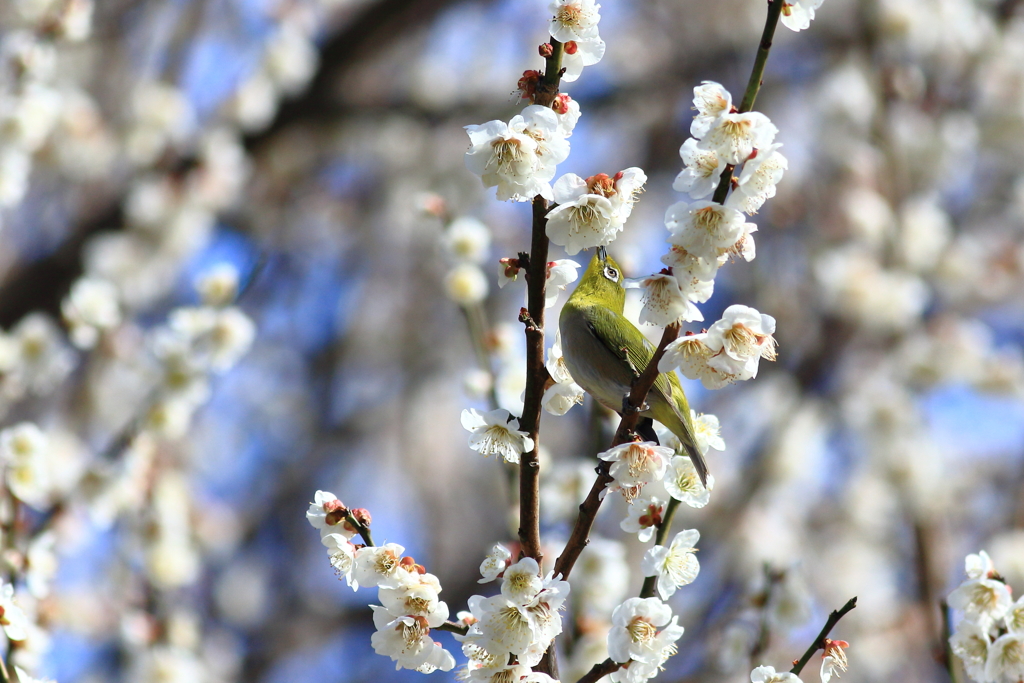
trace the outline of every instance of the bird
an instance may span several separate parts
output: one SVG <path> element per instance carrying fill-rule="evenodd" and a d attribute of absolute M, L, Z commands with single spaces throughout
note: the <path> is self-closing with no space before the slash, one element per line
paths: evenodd
<path fill-rule="evenodd" d="M 653 355 L 655 348 L 623 314 L 625 299 L 622 270 L 617 262 L 608 255 L 604 247 L 599 247 L 575 289 L 561 310 L 559 324 L 564 362 L 574 381 L 602 405 L 621 414 L 624 400 Z M 659 374 L 646 399 L 646 408 L 639 415 L 659 421 L 677 437 L 693 463 L 703 485 L 707 486 L 708 466 L 697 445 L 689 405 L 678 377 L 674 372 Z"/>

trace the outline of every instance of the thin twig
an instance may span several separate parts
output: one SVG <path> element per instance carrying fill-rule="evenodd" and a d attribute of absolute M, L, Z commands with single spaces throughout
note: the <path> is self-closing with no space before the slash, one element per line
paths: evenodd
<path fill-rule="evenodd" d="M 447 621 L 434 628 L 437 630 L 445 631 L 461 635 L 466 635 L 470 627 L 461 625 L 455 622 Z"/>
<path fill-rule="evenodd" d="M 830 632 L 841 619 L 844 616 L 855 608 L 857 603 L 857 597 L 855 596 L 848 601 L 840 610 L 831 612 L 824 626 L 803 656 L 796 662 L 790 672 L 799 675 L 804 667 L 818 649 L 824 649 L 824 642 Z"/>
<path fill-rule="evenodd" d="M 610 659 L 607 659 L 595 665 L 584 676 L 579 679 L 578 683 L 594 683 L 605 676 L 614 672 L 624 665 L 617 663 Z"/>
<path fill-rule="evenodd" d="M 355 518 L 349 509 L 346 514 L 346 520 L 357 532 L 363 540 L 366 546 L 374 547 L 375 546 L 369 526 L 364 525 Z"/>

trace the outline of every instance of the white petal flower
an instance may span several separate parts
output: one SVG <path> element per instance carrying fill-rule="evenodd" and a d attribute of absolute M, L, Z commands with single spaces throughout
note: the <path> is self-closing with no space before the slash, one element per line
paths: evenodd
<path fill-rule="evenodd" d="M 966 671 L 970 677 L 977 681 L 982 681 L 986 680 L 985 668 L 988 660 L 989 652 L 992 643 L 986 631 L 977 624 L 968 620 L 963 620 L 957 626 L 956 632 L 949 639 L 950 650 L 963 662 Z"/>
<path fill-rule="evenodd" d="M 546 234 L 553 244 L 565 247 L 566 253 L 573 255 L 583 249 L 610 244 L 621 229 L 621 225 L 615 226 L 613 222 L 614 206 L 608 198 L 600 194 L 591 193 L 586 180 L 572 173 L 563 176 L 555 183 L 553 191 L 554 200 L 558 205 L 547 214 Z"/>
<path fill-rule="evenodd" d="M 1024 633 L 1024 595 L 1011 605 L 1004 617 L 1004 623 L 1007 630 L 1016 633 Z"/>
<path fill-rule="evenodd" d="M 728 253 L 744 234 L 745 222 L 743 214 L 736 210 L 713 202 L 703 200 L 692 203 L 679 202 L 670 206 L 666 212 L 665 223 L 670 232 L 669 242 L 681 247 L 691 254 L 709 261 L 717 261 L 721 255 Z"/>
<path fill-rule="evenodd" d="M 667 345 L 664 356 L 659 363 L 659 372 L 669 372 L 678 368 L 683 375 L 690 379 L 699 379 L 706 389 L 717 389 L 742 379 L 749 379 L 719 369 L 710 365 L 714 353 L 706 343 L 707 333 L 692 334 L 688 333 Z"/>
<path fill-rule="evenodd" d="M 778 130 L 765 115 L 759 112 L 747 112 L 745 113 L 724 113 L 717 118 L 698 146 L 703 149 L 716 151 L 719 159 L 728 164 L 739 164 L 749 160 L 754 150 L 770 146 Z"/>
<path fill-rule="evenodd" d="M 315 528 L 319 530 L 322 538 L 335 533 L 341 534 L 347 539 L 351 539 L 357 532 L 347 521 L 346 509 L 343 503 L 335 497 L 333 493 L 318 490 L 306 514 L 307 521 Z"/>
<path fill-rule="evenodd" d="M 718 185 L 727 164 L 719 158 L 716 152 L 712 150 L 702 149 L 698 146 L 699 141 L 695 138 L 689 138 L 682 145 L 679 152 L 684 164 L 683 170 L 678 174 L 673 183 L 673 190 L 680 192 L 686 192 L 694 199 L 700 199 L 712 194 Z"/>
<path fill-rule="evenodd" d="M 775 320 L 770 316 L 761 314 L 755 309 L 740 305 L 733 305 L 726 309 L 721 320 L 715 322 L 708 330 L 705 342 L 712 354 L 707 364 L 719 371 L 736 375 L 739 379 L 747 379 L 756 376 L 760 358 L 774 361 L 776 342 L 773 336 L 775 329 Z"/>
<path fill-rule="evenodd" d="M 814 19 L 816 10 L 823 4 L 823 0 L 794 0 L 791 2 L 784 0 L 780 21 L 783 25 L 792 30 L 797 32 L 809 28 L 810 22 Z"/>
<path fill-rule="evenodd" d="M 1009 610 L 1013 603 L 1009 586 L 997 579 L 972 579 L 964 582 L 947 597 L 948 604 L 955 609 L 961 610 L 966 613 L 967 618 L 977 622 L 984 627 L 1002 619 Z"/>
<path fill-rule="evenodd" d="M 540 568 L 535 559 L 529 557 L 525 557 L 509 567 L 504 572 L 501 588 L 502 594 L 510 601 L 523 606 L 530 605 L 543 587 L 543 582 L 540 575 Z"/>
<path fill-rule="evenodd" d="M 483 578 L 477 581 L 480 583 L 484 583 L 492 581 L 498 577 L 507 567 L 511 558 L 511 552 L 503 546 L 499 544 L 495 544 L 484 560 L 480 567 L 480 572 Z"/>
<path fill-rule="evenodd" d="M 697 307 L 686 297 L 675 276 L 662 272 L 642 278 L 624 280 L 623 285 L 628 288 L 635 286 L 643 291 L 643 307 L 638 318 L 641 324 L 648 323 L 665 326 L 681 321 L 703 321 L 703 316 Z"/>
<path fill-rule="evenodd" d="M 649 498 L 638 498 L 630 502 L 627 508 L 628 517 L 620 522 L 620 528 L 628 533 L 637 533 L 639 542 L 648 542 L 662 522 L 662 516 L 666 506 L 666 502 L 656 497 Z"/>
<path fill-rule="evenodd" d="M 71 329 L 71 340 L 80 348 L 90 348 L 95 345 L 101 332 L 116 327 L 122 321 L 117 288 L 108 281 L 97 278 L 84 277 L 76 281 L 61 307 L 62 315 Z"/>
<path fill-rule="evenodd" d="M 801 679 L 795 674 L 788 672 L 776 672 L 773 666 L 759 666 L 752 670 L 750 677 L 752 683 L 801 683 Z"/>
<path fill-rule="evenodd" d="M 435 668 L 454 667 L 454 659 L 438 658 L 435 650 L 443 649 L 429 637 L 429 628 L 426 623 L 426 619 L 422 617 L 405 616 L 395 619 L 387 609 L 376 605 L 370 605 L 374 612 L 374 621 L 378 631 L 371 636 L 371 643 L 376 653 L 389 657 L 396 662 L 396 669 L 405 668 L 416 669 L 430 662 Z"/>
<path fill-rule="evenodd" d="M 518 419 L 510 419 L 511 415 L 507 410 L 499 409 L 482 414 L 474 409 L 463 410 L 461 419 L 463 427 L 472 433 L 469 442 L 470 447 L 485 456 L 500 455 L 506 462 L 518 464 L 522 453 L 532 451 L 534 447 L 533 439 L 525 432 L 518 430 Z"/>
<path fill-rule="evenodd" d="M 392 588 L 380 587 L 379 598 L 382 604 L 394 617 L 403 616 L 422 617 L 429 628 L 436 628 L 445 623 L 449 615 L 449 610 L 445 602 L 439 600 L 440 584 L 436 576 L 429 574 L 416 574 L 411 581 Z"/>
<path fill-rule="evenodd" d="M 613 193 L 605 193 L 613 201 L 613 224 L 620 226 L 630 217 L 633 206 L 642 192 L 647 179 L 645 172 L 638 167 L 629 167 L 615 174 L 612 180 Z M 599 174 L 596 178 L 602 178 L 604 174 Z"/>
<path fill-rule="evenodd" d="M 453 221 L 444 232 L 442 242 L 447 251 L 456 259 L 468 261 L 479 264 L 484 262 L 489 255 L 491 240 L 491 234 L 489 228 L 481 221 L 473 217 L 463 216 Z"/>
<path fill-rule="evenodd" d="M 673 244 L 667 253 L 661 257 L 662 263 L 672 268 L 681 288 L 685 288 L 684 282 L 688 279 L 712 283 L 721 264 L 718 258 L 706 259 L 691 253 L 682 247 Z M 707 299 L 690 299 L 700 303 Z"/>
<path fill-rule="evenodd" d="M 694 465 L 689 457 L 676 455 L 671 459 L 663 482 L 668 493 L 674 498 L 693 508 L 702 508 L 709 502 L 710 494 L 714 487 L 714 479 L 713 475 L 708 474 L 706 488 L 701 482 Z"/>
<path fill-rule="evenodd" d="M 35 424 L 23 422 L 0 432 L 0 455 L 5 465 L 5 481 L 10 492 L 19 500 L 35 509 L 43 509 L 48 505 L 52 490 L 51 474 L 48 462 L 50 455 L 49 439 Z"/>
<path fill-rule="evenodd" d="M 14 587 L 10 584 L 3 584 L 0 590 L 0 623 L 7 637 L 13 641 L 20 641 L 26 639 L 31 625 L 30 620 L 21 608 L 14 600 Z"/>
<path fill-rule="evenodd" d="M 839 672 L 846 672 L 848 663 L 844 648 L 849 646 L 849 642 L 838 640 L 833 640 L 826 638 L 820 671 L 820 677 L 821 683 L 829 683 L 832 677 L 839 677 Z"/>
<path fill-rule="evenodd" d="M 703 81 L 701 85 L 694 88 L 694 107 L 698 113 L 692 122 L 690 132 L 693 137 L 699 140 L 705 136 L 719 116 L 729 113 L 733 108 L 731 94 L 720 84 L 710 81 Z"/>
<path fill-rule="evenodd" d="M 394 588 L 415 580 L 411 572 L 402 565 L 402 555 L 405 547 L 395 544 L 389 543 L 382 546 L 367 546 L 357 550 L 352 571 L 353 578 L 361 587 L 369 587 L 378 586 L 388 588 Z"/>
<path fill-rule="evenodd" d="M 624 490 L 635 489 L 662 478 L 666 471 L 668 459 L 674 455 L 672 449 L 657 445 L 653 442 L 632 442 L 619 445 L 599 454 L 599 458 L 613 463 L 609 473 Z"/>
<path fill-rule="evenodd" d="M 552 104 L 552 109 L 556 114 L 558 121 L 558 129 L 565 138 L 570 137 L 581 115 L 581 111 L 579 103 L 571 98 L 568 94 L 559 93 Z"/>
<path fill-rule="evenodd" d="M 674 643 L 683 634 L 683 628 L 677 625 L 677 617 L 672 617 L 670 607 L 657 598 L 629 598 L 612 612 L 612 625 L 608 635 L 608 649 L 610 658 L 614 661 L 624 663 L 634 660 L 640 662 L 660 664 L 674 649 Z M 665 626 L 659 633 L 658 628 Z"/>
<path fill-rule="evenodd" d="M 720 435 L 720 425 L 717 416 L 709 414 L 698 414 L 691 409 L 691 420 L 694 427 L 694 435 L 697 446 L 701 453 L 706 455 L 710 447 L 720 451 L 725 451 L 725 444 Z"/>
<path fill-rule="evenodd" d="M 217 264 L 203 272 L 196 281 L 195 286 L 204 304 L 208 306 L 221 307 L 230 304 L 238 295 L 240 275 L 238 270 L 233 264 L 224 262 Z"/>
<path fill-rule="evenodd" d="M 335 570 L 340 579 L 345 579 L 348 585 L 357 590 L 359 585 L 352 575 L 352 570 L 355 563 L 355 547 L 344 535 L 337 533 L 330 533 L 322 537 L 322 544 L 327 547 L 331 565 Z"/>
<path fill-rule="evenodd" d="M 473 263 L 465 262 L 457 265 L 445 276 L 444 284 L 446 293 L 450 299 L 461 306 L 468 306 L 480 303 L 486 298 L 489 290 L 488 279 L 481 269 Z"/>
<path fill-rule="evenodd" d="M 972 579 L 991 578 L 991 574 L 995 571 L 993 562 L 987 553 L 983 550 L 976 554 L 970 554 L 965 557 L 965 572 L 968 577 Z"/>
<path fill-rule="evenodd" d="M 778 150 L 782 145 L 777 143 L 762 149 L 758 149 L 754 157 L 746 162 L 737 179 L 736 187 L 726 200 L 726 205 L 750 215 L 755 214 L 767 199 L 774 197 L 776 193 L 776 186 L 788 168 L 788 161 Z"/>
<path fill-rule="evenodd" d="M 657 590 L 662 599 L 666 600 L 674 594 L 678 587 L 692 583 L 699 573 L 699 563 L 695 554 L 696 550 L 695 546 L 699 538 L 699 532 L 694 529 L 681 531 L 677 534 L 669 547 L 657 545 L 647 550 L 642 561 L 641 568 L 645 576 L 657 576 Z"/>
<path fill-rule="evenodd" d="M 510 601 L 501 594 L 488 598 L 473 596 L 469 599 L 468 604 L 473 615 L 477 619 L 464 640 L 480 647 L 492 655 L 506 659 L 509 653 L 519 655 L 525 653 L 537 638 L 536 626 L 527 609 Z"/>
<path fill-rule="evenodd" d="M 545 390 L 542 399 L 542 405 L 545 411 L 556 416 L 563 416 L 575 405 L 582 404 L 585 390 L 574 382 L 568 383 L 554 383 Z"/>
<path fill-rule="evenodd" d="M 985 677 L 988 681 L 1001 682 L 1007 682 L 1024 680 L 1024 633 L 1008 633 L 996 639 L 990 646 L 985 667 Z"/>
<path fill-rule="evenodd" d="M 556 0 L 549 5 L 549 9 L 553 15 L 549 27 L 549 33 L 554 39 L 564 43 L 571 41 L 580 41 L 596 36 L 598 24 L 600 20 L 599 10 L 601 6 L 592 0 Z"/>
<path fill-rule="evenodd" d="M 556 303 L 560 292 L 565 290 L 566 286 L 578 279 L 578 270 L 581 266 L 576 262 L 569 259 L 560 259 L 548 263 L 546 270 L 547 281 L 545 291 L 545 308 L 552 308 Z"/>
<path fill-rule="evenodd" d="M 596 33 L 589 38 L 565 42 L 562 65 L 565 70 L 562 76 L 562 82 L 572 82 L 578 79 L 584 67 L 596 64 L 603 58 L 606 46 L 603 40 Z"/>

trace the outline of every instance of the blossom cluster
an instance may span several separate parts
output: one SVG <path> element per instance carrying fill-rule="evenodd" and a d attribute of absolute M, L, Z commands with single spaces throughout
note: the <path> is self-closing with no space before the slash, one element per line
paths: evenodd
<path fill-rule="evenodd" d="M 562 632 L 562 621 L 559 613 L 569 593 L 569 584 L 551 573 L 544 576 L 536 560 L 527 556 L 511 564 L 511 553 L 501 545 L 495 545 L 481 566 L 481 584 L 501 578 L 500 593 L 491 597 L 475 595 L 468 599 L 469 612 L 459 613 L 460 622 L 468 627 L 466 634 L 459 637 L 463 644 L 463 651 L 469 660 L 466 669 L 468 679 L 475 681 L 487 681 L 516 680 L 530 673 L 530 668 L 538 664 L 555 637 Z M 533 674 L 535 683 L 550 681 L 550 677 L 542 674 Z"/>
<path fill-rule="evenodd" d="M 350 516 L 364 526 L 370 525 L 369 511 L 359 509 L 350 510 L 331 493 L 318 490 L 305 516 L 311 525 L 319 531 L 333 568 L 353 589 L 377 587 L 380 605 L 371 605 L 376 632 L 371 636 L 371 644 L 376 653 L 389 657 L 396 662 L 396 669 L 413 669 L 423 673 L 451 670 L 455 664 L 453 656 L 430 637 L 430 629 L 439 627 L 447 621 L 449 614 L 447 604 L 439 599 L 441 585 L 437 577 L 429 573 L 411 557 L 403 555 L 405 547 L 392 543 L 377 546 L 352 544 L 358 529 L 349 520 Z"/>
<path fill-rule="evenodd" d="M 948 595 L 947 601 L 950 607 L 961 613 L 962 617 L 949 640 L 951 650 L 962 662 L 968 675 L 979 683 L 999 683 L 1021 680 L 1024 676 L 1024 597 L 1013 600 L 1010 585 L 998 574 L 987 552 L 967 555 L 965 562 L 966 580 Z"/>

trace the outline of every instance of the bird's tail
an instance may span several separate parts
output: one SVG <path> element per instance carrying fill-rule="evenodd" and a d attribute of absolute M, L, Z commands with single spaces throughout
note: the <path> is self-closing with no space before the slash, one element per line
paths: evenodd
<path fill-rule="evenodd" d="M 685 416 L 674 401 L 666 400 L 664 404 L 671 408 L 671 414 L 668 420 L 664 420 L 656 414 L 654 419 L 658 419 L 676 435 L 693 464 L 701 481 L 702 485 L 706 488 L 709 471 L 706 461 L 696 444 L 693 425 L 690 416 L 688 406 Z"/>

